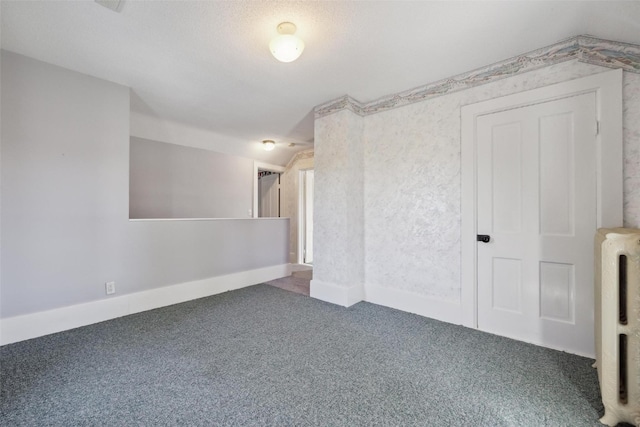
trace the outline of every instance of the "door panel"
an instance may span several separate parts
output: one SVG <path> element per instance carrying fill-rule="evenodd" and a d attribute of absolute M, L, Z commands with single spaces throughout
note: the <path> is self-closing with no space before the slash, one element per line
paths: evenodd
<path fill-rule="evenodd" d="M 541 317 L 546 319 L 573 322 L 574 303 L 573 298 L 575 291 L 574 286 L 575 266 L 570 264 L 547 262 L 542 261 L 540 264 L 540 289 L 541 293 L 540 302 L 541 306 L 540 309 Z"/>
<path fill-rule="evenodd" d="M 573 163 L 574 155 L 573 138 L 566 133 L 571 131 L 573 114 L 567 113 L 540 118 L 540 171 L 553 171 L 553 173 L 540 173 L 540 229 L 542 234 L 573 235 L 574 202 L 573 197 L 573 190 L 574 186 L 573 179 L 575 172 Z"/>
<path fill-rule="evenodd" d="M 592 240 L 596 227 L 595 125 L 596 103 L 594 93 L 581 95 L 481 116 L 477 120 L 477 233 L 491 235 L 490 243 L 478 243 L 478 327 L 485 331 L 554 347 L 572 346 L 588 354 L 593 351 L 593 251 Z"/>
<path fill-rule="evenodd" d="M 500 125 L 493 128 L 491 152 L 491 161 L 502 166 L 494 169 L 491 182 L 493 203 L 493 229 L 500 232 L 509 233 L 517 233 L 521 231 L 522 185 L 521 179 L 522 171 L 522 160 L 521 137 L 522 131 L 520 123 L 511 123 L 504 125 Z"/>
<path fill-rule="evenodd" d="M 522 274 L 522 261 L 519 259 L 513 259 L 494 257 L 492 261 L 493 262 L 492 271 L 492 308 L 496 310 L 510 311 L 521 315 L 522 309 L 520 304 L 521 300 Z"/>

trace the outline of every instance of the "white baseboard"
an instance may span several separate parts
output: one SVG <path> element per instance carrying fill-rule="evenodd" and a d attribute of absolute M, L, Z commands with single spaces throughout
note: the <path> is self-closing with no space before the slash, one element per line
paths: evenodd
<path fill-rule="evenodd" d="M 289 263 L 273 266 L 162 287 L 149 290 L 51 310 L 7 318 L 0 320 L 0 345 L 8 344 L 104 321 L 127 315 L 162 307 L 213 295 L 249 286 L 286 276 L 291 274 L 291 267 Z"/>
<path fill-rule="evenodd" d="M 406 291 L 378 286 L 365 285 L 365 301 L 376 304 L 381 305 L 431 318 L 453 324 L 461 324 L 461 305 L 457 303 Z"/>
<path fill-rule="evenodd" d="M 454 324 L 461 324 L 461 307 L 459 303 L 434 298 L 411 292 L 378 286 L 364 285 L 348 287 L 313 279 L 310 285 L 310 296 L 314 298 L 342 306 L 348 307 L 362 301 L 389 307 Z"/>
<path fill-rule="evenodd" d="M 348 307 L 364 300 L 364 290 L 362 285 L 358 285 L 349 287 L 342 286 L 335 284 L 316 280 L 312 280 L 310 284 L 310 296 L 317 299 L 346 307 Z"/>

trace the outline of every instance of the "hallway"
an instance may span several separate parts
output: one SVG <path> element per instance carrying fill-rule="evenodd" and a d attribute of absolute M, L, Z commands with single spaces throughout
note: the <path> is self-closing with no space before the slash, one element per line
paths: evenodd
<path fill-rule="evenodd" d="M 266 284 L 280 288 L 289 291 L 309 296 L 310 294 L 310 282 L 312 278 L 313 268 L 312 266 L 303 264 L 292 264 L 292 272 L 291 276 L 276 279 L 265 283 Z"/>

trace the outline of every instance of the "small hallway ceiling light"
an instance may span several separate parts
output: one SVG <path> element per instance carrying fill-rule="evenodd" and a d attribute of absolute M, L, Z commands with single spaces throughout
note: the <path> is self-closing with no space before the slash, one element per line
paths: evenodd
<path fill-rule="evenodd" d="M 304 42 L 298 37 L 294 35 L 296 28 L 295 24 L 288 22 L 283 22 L 278 25 L 277 28 L 279 35 L 272 39 L 269 45 L 271 52 L 276 59 L 282 62 L 291 62 L 297 59 L 302 53 L 304 49 Z"/>
<path fill-rule="evenodd" d="M 274 149 L 275 147 L 275 141 L 271 140 L 263 140 L 262 143 L 263 143 L 263 147 L 265 151 L 270 151 Z"/>

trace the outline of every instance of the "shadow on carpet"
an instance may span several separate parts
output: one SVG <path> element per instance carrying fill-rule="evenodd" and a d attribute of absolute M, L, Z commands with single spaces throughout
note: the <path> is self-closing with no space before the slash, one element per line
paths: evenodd
<path fill-rule="evenodd" d="M 312 270 L 304 270 L 302 271 L 295 271 L 289 276 L 273 280 L 265 283 L 265 284 L 277 287 L 289 291 L 308 296 L 310 295 L 310 282 L 312 279 Z"/>

